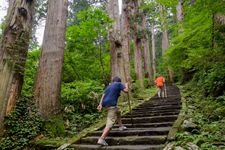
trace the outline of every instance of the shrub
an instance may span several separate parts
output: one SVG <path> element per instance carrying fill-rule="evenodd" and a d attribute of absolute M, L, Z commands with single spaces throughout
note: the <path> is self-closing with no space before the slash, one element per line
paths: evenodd
<path fill-rule="evenodd" d="M 61 98 L 61 103 L 67 106 L 71 105 L 74 107 L 74 111 L 72 112 L 77 112 L 81 113 L 83 112 L 87 113 L 96 112 L 96 107 L 99 102 L 101 94 L 102 94 L 103 87 L 97 82 L 92 80 L 87 80 L 89 81 L 76 81 L 69 83 L 65 83 L 62 85 Z"/>
<path fill-rule="evenodd" d="M 43 122 L 40 118 L 36 111 L 32 98 L 23 98 L 18 101 L 14 111 L 7 117 L 6 116 L 5 126 L 6 130 L 4 136 L 0 141 L 0 149 L 6 150 L 17 149 L 21 149 L 27 145 L 29 145 L 29 141 L 35 137 L 41 132 L 43 124 Z"/>

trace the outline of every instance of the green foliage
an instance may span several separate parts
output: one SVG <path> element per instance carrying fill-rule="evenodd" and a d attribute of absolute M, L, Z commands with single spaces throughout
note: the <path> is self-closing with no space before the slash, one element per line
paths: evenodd
<path fill-rule="evenodd" d="M 169 63 L 174 69 L 175 72 L 182 73 L 181 71 L 184 69 L 192 69 L 193 67 L 194 66 L 200 68 L 204 65 L 205 65 L 205 57 L 204 57 L 210 49 L 210 44 L 211 40 L 209 31 L 211 27 L 211 20 L 207 19 L 211 16 L 206 14 L 208 13 L 204 11 L 201 11 L 199 15 L 197 17 L 191 18 L 187 24 L 187 29 L 182 33 L 178 36 L 173 39 L 173 43 L 169 50 L 168 50 L 166 59 L 165 63 Z"/>
<path fill-rule="evenodd" d="M 172 7 L 176 5 L 177 4 L 177 0 L 171 0 L 169 1 L 165 0 L 157 0 L 155 1 L 162 5 L 164 5 L 168 7 Z"/>
<path fill-rule="evenodd" d="M 198 125 L 199 128 L 197 133 L 193 134 L 188 132 L 180 131 L 177 135 L 176 144 L 179 145 L 184 146 L 187 142 L 192 142 L 196 144 L 201 148 L 199 149 L 208 149 L 212 150 L 223 149 L 224 145 L 218 143 L 223 143 L 225 139 L 224 132 L 225 134 L 225 128 L 224 124 L 225 120 L 225 107 L 224 109 L 225 101 L 224 96 L 222 96 L 216 99 L 214 98 L 205 98 L 205 97 L 201 95 L 201 93 L 197 87 L 194 87 L 195 82 L 192 83 L 185 86 L 184 91 L 188 91 L 183 94 L 187 104 L 188 108 L 186 111 L 186 118 L 191 118 L 191 119 L 194 123 Z"/>
<path fill-rule="evenodd" d="M 184 11 L 185 15 L 184 20 L 182 23 L 183 32 L 178 32 L 181 26 L 177 24 L 172 28 L 171 32 L 173 36 L 171 43 L 171 45 L 164 58 L 161 65 L 160 70 L 167 70 L 167 66 L 171 66 L 176 74 L 180 81 L 185 82 L 189 81 L 194 78 L 194 80 L 197 84 L 197 85 L 206 95 L 219 96 L 223 94 L 225 85 L 224 84 L 225 81 L 224 76 L 224 58 L 225 60 L 224 49 L 225 45 L 224 44 L 224 31 L 223 26 L 215 24 L 214 18 L 214 14 L 219 12 L 220 13 L 224 12 L 220 5 L 222 5 L 221 1 L 199 1 L 197 0 L 194 5 L 190 5 L 190 2 L 186 1 L 184 4 Z"/>
<path fill-rule="evenodd" d="M 32 92 L 33 92 L 33 88 L 35 76 L 37 70 L 39 57 L 40 55 L 40 51 L 38 50 L 32 50 L 34 51 L 29 51 L 28 54 L 25 67 L 24 77 L 24 81 L 22 89 L 22 96 L 28 97 L 29 95 L 29 97 L 33 95 Z"/>
<path fill-rule="evenodd" d="M 78 15 L 79 23 L 73 26 L 68 27 L 66 36 L 67 42 L 67 47 L 65 51 L 63 71 L 63 76 L 60 101 L 64 110 L 62 119 L 58 118 L 53 118 L 48 121 L 44 125 L 46 136 L 51 137 L 65 136 L 67 133 L 72 134 L 76 133 L 89 126 L 96 121 L 102 113 L 98 113 L 96 108 L 98 104 L 104 87 L 102 83 L 108 83 L 110 69 L 109 71 L 109 46 L 107 40 L 107 29 L 111 26 L 111 21 L 103 10 L 96 8 L 90 8 L 79 13 Z M 36 71 L 38 66 L 38 61 L 40 54 L 39 50 L 28 51 L 28 58 L 26 64 L 24 78 L 24 82 L 22 90 L 22 96 L 31 96 L 32 94 Z"/>
<path fill-rule="evenodd" d="M 141 100 L 140 94 L 141 96 L 140 92 L 141 94 L 144 90 L 144 89 L 140 87 L 140 81 L 139 80 L 135 80 L 134 84 L 133 82 L 132 85 L 131 89 L 132 95 L 132 97 L 135 98 L 139 99 L 140 98 Z M 145 89 L 150 87 L 152 84 L 151 82 L 150 84 L 150 79 L 146 78 L 145 77 L 143 81 L 144 83 L 144 87 Z"/>
<path fill-rule="evenodd" d="M 2 39 L 3 31 L 3 25 L 4 24 L 0 23 L 0 41 Z"/>
<path fill-rule="evenodd" d="M 0 141 L 0 149 L 7 150 L 17 149 L 21 149 L 29 144 L 30 139 L 31 140 L 39 134 L 42 129 L 43 122 L 42 121 L 37 113 L 33 103 L 33 99 L 31 98 L 21 98 L 17 103 L 15 110 L 6 118 L 5 124 L 6 132 L 5 130 L 5 135 Z"/>
<path fill-rule="evenodd" d="M 224 77 L 225 69 L 225 65 L 220 63 L 218 64 L 214 64 L 211 69 L 206 70 L 206 69 L 199 72 L 194 76 L 194 80 L 200 88 L 204 93 L 204 95 L 211 95 L 215 97 L 219 96 L 224 94 L 225 90 L 224 88 L 225 86 L 225 75 Z"/>
<path fill-rule="evenodd" d="M 224 123 L 225 117 L 224 101 L 225 87 L 225 69 L 224 62 L 225 58 L 224 47 L 225 47 L 224 40 L 224 24 L 218 24 L 215 20 L 215 14 L 219 14 L 225 17 L 224 2 L 217 0 L 209 0 L 205 1 L 199 0 L 193 1 L 184 1 L 184 20 L 176 24 L 170 29 L 171 41 L 170 46 L 163 59 L 159 61 L 162 64 L 157 69 L 160 71 L 167 70 L 168 66 L 172 67 L 173 71 L 178 79 L 183 82 L 190 82 L 189 85 L 185 85 L 185 96 L 187 107 L 185 117 L 192 120 L 199 128 L 196 133 L 190 133 L 185 131 L 181 131 L 177 134 L 176 145 L 180 145 L 187 150 L 187 143 L 192 142 L 198 145 L 202 149 L 209 149 L 211 150 L 224 149 L 225 147 L 224 143 L 225 139 L 224 133 L 225 133 Z M 158 0 L 159 3 L 167 7 L 171 7 L 172 11 L 175 10 L 177 1 L 170 1 Z"/>
<path fill-rule="evenodd" d="M 94 124 L 95 123 L 101 118 L 103 113 L 92 113 L 90 114 L 86 113 L 84 114 L 73 112 L 73 114 L 65 113 L 64 115 L 64 119 L 65 119 L 67 123 L 66 130 L 68 136 L 71 135 L 77 134 L 78 133 L 84 129 L 89 127 L 89 126 Z"/>
<path fill-rule="evenodd" d="M 69 3 L 69 7 L 68 12 L 69 10 L 68 15 L 69 15 L 68 18 L 68 24 L 71 25 L 76 24 L 78 23 L 77 14 L 81 11 L 87 9 L 90 5 L 88 2 L 88 0 L 71 0 L 73 1 Z"/>
<path fill-rule="evenodd" d="M 52 118 L 47 121 L 45 121 L 45 123 L 44 127 L 46 132 L 48 136 L 53 137 L 59 137 L 65 135 L 65 131 L 63 118 L 59 116 L 54 116 L 56 117 Z"/>
<path fill-rule="evenodd" d="M 134 98 L 138 98 L 138 93 L 141 91 L 140 86 L 140 81 L 136 80 L 135 83 L 132 83 L 132 89 L 131 90 L 133 99 Z"/>
<path fill-rule="evenodd" d="M 102 93 L 101 94 L 103 87 L 97 82 L 92 80 L 89 80 L 85 81 L 77 81 L 69 83 L 62 84 L 61 99 L 62 104 L 67 105 L 72 105 L 73 109 L 72 107 L 73 112 L 86 113 L 96 112 L 96 107 L 99 102 L 100 97 Z"/>
<path fill-rule="evenodd" d="M 105 12 L 98 8 L 91 8 L 91 7 L 87 10 L 83 10 L 77 15 L 79 22 L 77 25 L 71 26 L 67 28 L 66 38 L 67 42 L 67 48 L 66 48 L 64 65 L 63 80 L 65 82 L 71 82 L 77 80 L 81 80 L 90 79 L 106 81 L 109 75 L 109 54 L 108 47 L 109 45 L 106 39 L 108 31 L 107 30 L 111 24 L 111 19 L 107 16 Z M 86 72 L 88 69 L 88 75 Z"/>
<path fill-rule="evenodd" d="M 72 135 L 79 132 L 84 129 L 88 127 L 96 121 L 100 117 L 101 113 L 98 113 L 96 109 L 101 97 L 102 93 L 103 87 L 99 82 L 91 80 L 88 80 L 84 81 L 75 81 L 70 83 L 66 83 L 62 85 L 61 100 L 61 101 L 64 106 L 64 119 L 66 123 L 66 132 L 70 135 Z"/>
<path fill-rule="evenodd" d="M 35 10 L 36 8 L 35 22 L 38 23 L 41 19 L 46 18 L 47 14 L 47 6 L 48 8 L 47 4 L 48 6 L 47 0 L 37 0 Z"/>

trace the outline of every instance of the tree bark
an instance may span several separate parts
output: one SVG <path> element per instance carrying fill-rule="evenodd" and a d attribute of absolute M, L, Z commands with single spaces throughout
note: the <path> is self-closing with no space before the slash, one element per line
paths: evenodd
<path fill-rule="evenodd" d="M 168 32 L 167 30 L 164 30 L 162 34 L 162 55 L 165 54 L 165 53 L 169 46 Z"/>
<path fill-rule="evenodd" d="M 143 89 L 144 88 L 143 77 L 142 61 L 142 48 L 143 48 L 142 46 L 141 39 L 137 38 L 135 38 L 134 51 L 134 56 L 135 68 L 136 78 L 139 82 L 140 83 L 140 87 Z"/>
<path fill-rule="evenodd" d="M 151 34 L 152 48 L 152 63 L 153 77 L 156 75 L 156 53 L 155 38 L 154 23 L 152 23 L 151 28 Z"/>
<path fill-rule="evenodd" d="M 123 67 L 125 77 L 124 81 L 125 81 L 129 80 L 130 83 L 130 52 L 130 21 L 131 17 L 132 1 L 128 0 L 123 0 L 122 13 L 121 29 L 122 33 L 122 56 L 124 64 Z"/>
<path fill-rule="evenodd" d="M 176 7 L 176 13 L 178 24 L 178 32 L 181 33 L 183 32 L 183 29 L 182 22 L 184 18 L 183 9 L 183 0 L 178 0 L 178 3 Z"/>
<path fill-rule="evenodd" d="M 178 0 L 178 5 L 177 3 L 176 10 L 177 14 L 176 14 L 178 22 L 179 21 L 183 21 L 184 17 L 183 10 L 183 0 Z"/>
<path fill-rule="evenodd" d="M 153 82 L 153 75 L 151 67 L 151 58 L 152 60 L 150 53 L 149 42 L 149 38 L 147 33 L 145 32 L 144 33 L 144 38 L 142 40 L 143 49 L 143 53 L 144 67 L 145 77 L 149 79 L 150 83 L 149 81 L 150 84 L 152 80 Z M 142 27 L 144 31 L 148 31 L 147 30 L 146 25 L 146 20 L 144 16 L 144 19 L 142 21 Z"/>
<path fill-rule="evenodd" d="M 110 51 L 111 61 L 110 59 L 111 67 L 111 77 L 119 76 L 120 78 L 124 78 L 122 72 L 122 68 L 121 70 L 119 66 L 122 61 L 119 59 L 122 59 L 121 54 L 120 56 L 122 45 L 121 39 L 120 26 L 120 22 L 119 9 L 119 5 L 118 0 L 108 0 L 107 6 L 107 10 L 110 17 L 113 19 L 114 23 L 112 29 L 110 29 L 108 35 L 109 35 L 110 47 Z"/>
<path fill-rule="evenodd" d="M 167 13 L 164 6 L 160 5 L 161 22 L 162 26 L 162 56 L 168 48 L 169 46 L 169 39 L 168 35 L 167 22 L 166 17 L 167 19 Z"/>
<path fill-rule="evenodd" d="M 36 79 L 34 90 L 34 94 L 39 112 L 44 119 L 48 119 L 60 112 L 60 105 L 59 101 L 61 84 L 61 78 L 63 61 L 65 42 L 65 35 L 67 15 L 67 6 L 68 0 L 48 0 L 48 8 L 46 24 L 44 35 L 42 51 L 38 69 Z"/>
<path fill-rule="evenodd" d="M 142 41 L 144 37 L 144 31 L 142 27 L 142 22 L 144 18 L 143 14 L 139 11 L 140 1 L 133 1 L 133 12 L 132 17 L 133 17 L 135 21 L 133 23 L 132 28 L 134 31 L 134 62 L 136 78 L 138 81 L 141 89 L 145 88 L 144 87 L 143 73 L 142 60 L 142 49 L 143 51 Z"/>
<path fill-rule="evenodd" d="M 23 82 L 23 76 L 25 63 L 29 44 L 29 41 L 31 37 L 31 32 L 33 19 L 34 1 L 20 0 L 21 1 L 15 0 L 10 0 L 5 24 L 5 28 L 3 32 L 2 39 L 0 46 L 0 129 L 4 128 L 3 127 L 3 123 L 5 115 L 9 114 L 13 109 L 16 103 L 16 102 L 20 95 Z"/>

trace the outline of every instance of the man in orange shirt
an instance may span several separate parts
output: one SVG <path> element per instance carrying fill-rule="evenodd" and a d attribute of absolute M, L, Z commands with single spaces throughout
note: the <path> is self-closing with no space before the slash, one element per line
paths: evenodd
<path fill-rule="evenodd" d="M 159 98 L 163 97 L 162 98 L 168 97 L 167 96 L 165 89 L 166 91 L 165 87 L 166 89 L 165 84 L 165 78 L 161 75 L 159 75 L 155 80 L 155 85 L 156 83 L 158 96 Z"/>

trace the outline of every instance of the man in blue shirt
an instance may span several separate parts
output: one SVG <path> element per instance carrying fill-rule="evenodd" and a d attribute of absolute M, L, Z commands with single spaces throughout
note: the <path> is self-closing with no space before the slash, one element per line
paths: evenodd
<path fill-rule="evenodd" d="M 121 91 L 126 92 L 128 92 L 128 83 L 124 83 L 126 84 L 124 86 L 121 82 L 121 80 L 119 77 L 115 77 L 114 76 L 113 81 L 106 89 L 103 94 L 99 104 L 97 108 L 100 112 L 103 106 L 104 107 L 108 110 L 107 116 L 107 120 L 106 125 L 104 129 L 102 134 L 97 143 L 101 145 L 107 146 L 108 145 L 105 140 L 106 137 L 109 133 L 112 127 L 115 123 L 117 121 L 120 127 L 119 126 L 119 130 L 123 130 L 127 128 L 126 127 L 122 125 L 121 118 L 121 114 L 120 110 L 117 106 L 117 102 Z"/>

